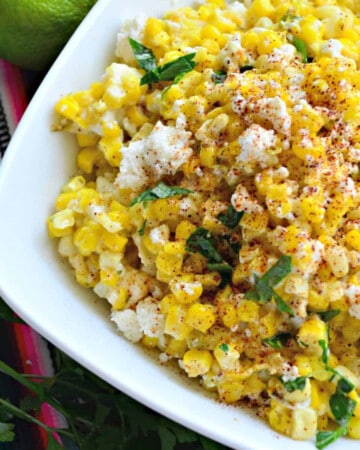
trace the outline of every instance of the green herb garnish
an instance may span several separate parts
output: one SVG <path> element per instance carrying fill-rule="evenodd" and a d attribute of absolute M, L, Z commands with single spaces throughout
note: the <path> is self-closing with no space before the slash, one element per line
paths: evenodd
<path fill-rule="evenodd" d="M 287 343 L 293 336 L 289 333 L 278 333 L 273 336 L 262 340 L 263 343 L 275 349 L 280 349 L 284 347 Z"/>
<path fill-rule="evenodd" d="M 273 297 L 279 311 L 289 313 L 292 317 L 295 313 L 280 296 L 274 291 L 273 287 L 280 283 L 291 271 L 291 257 L 283 254 L 278 260 L 273 267 L 261 277 L 254 275 L 255 284 L 253 288 L 245 294 L 245 298 L 249 300 L 260 301 L 258 302 L 265 303 L 270 302 Z"/>
<path fill-rule="evenodd" d="M 319 312 L 317 313 L 320 318 L 325 322 L 331 321 L 330 320 L 338 315 L 341 311 L 339 310 L 328 310 L 330 311 Z"/>
<path fill-rule="evenodd" d="M 151 86 L 153 83 L 157 83 L 163 81 L 173 81 L 178 82 L 184 75 L 192 70 L 196 64 L 193 60 L 196 54 L 193 53 L 182 56 L 161 66 L 157 66 L 154 54 L 151 49 L 148 48 L 133 39 L 129 38 L 129 42 L 134 53 L 134 55 L 140 67 L 146 71 L 145 75 L 141 78 L 140 85 L 144 85 L 147 84 Z"/>
<path fill-rule="evenodd" d="M 302 57 L 302 62 L 307 63 L 308 61 L 308 52 L 306 43 L 302 40 L 298 38 L 294 37 L 291 42 L 295 47 L 299 54 L 300 53 Z"/>
<path fill-rule="evenodd" d="M 217 217 L 221 223 L 222 223 L 229 228 L 232 229 L 236 228 L 244 214 L 243 210 L 239 212 L 235 210 L 232 204 L 231 204 L 225 213 L 219 213 Z"/>
<path fill-rule="evenodd" d="M 147 220 L 146 218 L 143 222 L 143 223 L 141 227 L 138 232 L 139 235 L 142 236 L 144 235 L 146 227 Z"/>
<path fill-rule="evenodd" d="M 209 231 L 202 227 L 196 229 L 192 235 L 187 239 L 186 244 L 186 251 L 194 253 L 199 253 L 205 257 L 211 263 L 224 263 L 223 259 L 216 249 L 217 244 L 215 239 Z"/>
<path fill-rule="evenodd" d="M 144 46 L 140 43 L 129 37 L 129 42 L 132 49 L 137 62 L 140 67 L 141 68 L 149 72 L 155 70 L 157 65 L 155 57 L 151 49 Z"/>
<path fill-rule="evenodd" d="M 279 377 L 284 386 L 286 390 L 290 393 L 295 391 L 296 390 L 304 390 L 306 383 L 307 377 L 303 376 L 296 378 L 293 380 L 284 381 L 283 378 Z"/>
<path fill-rule="evenodd" d="M 227 352 L 229 351 L 229 347 L 228 344 L 224 343 L 223 343 L 219 345 L 219 347 L 222 351 Z"/>
<path fill-rule="evenodd" d="M 133 206 L 138 203 L 149 201 L 153 201 L 159 199 L 163 199 L 168 198 L 173 196 L 182 195 L 193 193 L 193 191 L 174 186 L 167 186 L 165 183 L 161 182 L 158 185 L 151 189 L 145 191 L 136 197 L 131 201 L 130 206 Z"/>
<path fill-rule="evenodd" d="M 227 76 L 227 73 L 221 70 L 216 70 L 214 74 L 212 74 L 211 78 L 214 83 L 217 84 L 223 83 Z"/>
<path fill-rule="evenodd" d="M 216 271 L 220 273 L 231 273 L 233 269 L 232 268 L 228 263 L 214 263 L 208 262 L 207 264 L 207 268 L 212 271 Z"/>
<path fill-rule="evenodd" d="M 254 66 L 250 65 L 245 65 L 239 68 L 241 74 L 242 73 L 243 73 L 250 70 L 254 69 Z"/>
<path fill-rule="evenodd" d="M 329 404 L 332 413 L 340 426 L 339 428 L 333 431 L 322 431 L 317 433 L 316 440 L 316 447 L 321 450 L 342 436 L 347 434 L 350 420 L 357 403 L 352 399 L 348 397 L 348 393 L 352 391 L 355 386 L 338 372 L 334 369 L 328 366 L 329 352 L 328 346 L 325 340 L 319 340 L 319 344 L 322 349 L 322 361 L 324 362 L 326 370 L 331 372 L 334 374 L 332 378 L 338 377 L 337 387 L 335 393 L 330 397 Z"/>

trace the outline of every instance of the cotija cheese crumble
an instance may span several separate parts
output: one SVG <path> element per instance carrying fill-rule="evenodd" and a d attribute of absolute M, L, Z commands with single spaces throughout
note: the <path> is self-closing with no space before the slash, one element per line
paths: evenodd
<path fill-rule="evenodd" d="M 58 253 L 69 261 L 78 282 L 109 302 L 112 320 L 127 339 L 158 350 L 161 363 L 175 359 L 186 374 L 226 403 L 248 402 L 277 431 L 298 440 L 314 439 L 319 450 L 344 435 L 360 440 L 360 3 L 356 0 L 247 0 L 228 3 L 222 0 L 204 0 L 193 7 L 184 7 L 166 13 L 162 18 L 139 17 L 125 24 L 118 36 L 116 56 L 101 79 L 85 90 L 64 96 L 56 103 L 57 121 L 53 128 L 76 134 L 78 145 L 77 161 L 79 173 L 64 185 L 47 225 L 51 237 L 58 238 Z"/>

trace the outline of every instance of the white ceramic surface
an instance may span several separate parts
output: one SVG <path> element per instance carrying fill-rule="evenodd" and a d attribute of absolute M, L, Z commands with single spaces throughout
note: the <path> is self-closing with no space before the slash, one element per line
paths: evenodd
<path fill-rule="evenodd" d="M 12 140 L 0 168 L 0 293 L 12 308 L 42 335 L 79 362 L 110 383 L 134 398 L 176 421 L 233 448 L 260 450 L 315 450 L 314 443 L 292 441 L 273 432 L 268 425 L 252 416 L 248 411 L 219 404 L 196 389 L 189 387 L 179 376 L 158 364 L 120 336 L 107 318 L 107 310 L 90 292 L 76 285 L 67 266 L 57 257 L 54 243 L 48 239 L 45 222 L 53 207 L 54 201 L 61 187 L 75 171 L 75 144 L 72 137 L 50 131 L 53 106 L 62 94 L 84 88 L 101 76 L 115 46 L 116 33 L 124 19 L 134 17 L 140 12 L 155 16 L 175 5 L 171 0 L 157 0 L 153 2 L 146 0 L 99 0 L 72 38 L 48 74 L 32 101 Z M 343 440 L 332 445 L 328 450 L 354 450 L 359 448 L 359 441 Z M 191 0 L 179 0 L 176 5 L 190 4 Z"/>

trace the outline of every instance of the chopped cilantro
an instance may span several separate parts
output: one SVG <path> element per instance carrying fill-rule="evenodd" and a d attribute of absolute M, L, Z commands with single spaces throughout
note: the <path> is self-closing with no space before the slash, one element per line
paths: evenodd
<path fill-rule="evenodd" d="M 223 83 L 227 76 L 227 73 L 221 70 L 217 70 L 212 76 L 211 78 L 214 83 L 217 84 Z"/>
<path fill-rule="evenodd" d="M 239 68 L 241 74 L 242 73 L 243 73 L 250 70 L 254 69 L 254 66 L 250 65 L 245 65 Z"/>
<path fill-rule="evenodd" d="M 272 288 L 282 281 L 291 271 L 291 257 L 283 254 L 269 271 L 259 278 L 256 274 L 254 277 L 255 283 L 254 287 L 245 294 L 245 298 L 249 300 L 259 301 L 263 303 L 270 302 L 273 297 L 279 311 L 288 313 L 292 316 L 295 315 L 293 311 L 281 297 Z"/>
<path fill-rule="evenodd" d="M 202 227 L 196 229 L 186 241 L 186 251 L 194 253 L 199 253 L 208 259 L 209 263 L 224 263 L 223 259 L 216 249 L 216 241 L 211 232 Z"/>
<path fill-rule="evenodd" d="M 175 81 L 176 84 L 183 76 L 194 68 L 196 64 L 193 60 L 196 54 L 193 53 L 182 56 L 161 66 L 157 66 L 154 54 L 151 49 L 148 48 L 133 39 L 129 38 L 129 42 L 139 66 L 146 71 L 145 75 L 141 78 L 140 84 L 143 85 L 147 84 L 151 86 L 154 83 L 165 81 Z"/>
<path fill-rule="evenodd" d="M 293 380 L 284 381 L 282 377 L 280 379 L 284 386 L 286 390 L 290 393 L 295 391 L 296 390 L 304 390 L 306 383 L 307 377 L 303 376 L 296 378 Z"/>
<path fill-rule="evenodd" d="M 236 228 L 240 221 L 244 213 L 245 212 L 241 211 L 240 212 L 235 210 L 232 204 L 228 207 L 227 212 L 218 214 L 217 219 L 218 217 L 219 221 L 229 228 L 232 229 Z"/>
<path fill-rule="evenodd" d="M 219 345 L 219 347 L 222 351 L 227 352 L 229 351 L 229 347 L 228 344 L 224 343 L 223 343 Z"/>
<path fill-rule="evenodd" d="M 142 226 L 141 227 L 138 232 L 140 236 L 143 236 L 145 232 L 147 220 L 146 218 L 143 222 Z"/>
<path fill-rule="evenodd" d="M 325 322 L 327 322 L 336 316 L 342 311 L 338 310 L 327 310 L 329 311 L 319 312 L 317 313 L 320 318 Z"/>
<path fill-rule="evenodd" d="M 133 206 L 138 203 L 149 201 L 153 201 L 158 199 L 162 199 L 174 196 L 188 194 L 193 192 L 193 191 L 174 186 L 167 186 L 165 183 L 161 182 L 158 185 L 151 189 L 147 190 L 143 192 L 132 200 L 129 206 Z"/>
<path fill-rule="evenodd" d="M 280 349 L 284 347 L 287 343 L 293 336 L 289 333 L 278 333 L 273 336 L 262 340 L 263 343 L 275 349 Z"/>
<path fill-rule="evenodd" d="M 291 42 L 295 47 L 299 54 L 300 53 L 302 57 L 302 62 L 307 63 L 308 61 L 308 51 L 306 43 L 302 40 L 298 38 L 294 37 Z"/>

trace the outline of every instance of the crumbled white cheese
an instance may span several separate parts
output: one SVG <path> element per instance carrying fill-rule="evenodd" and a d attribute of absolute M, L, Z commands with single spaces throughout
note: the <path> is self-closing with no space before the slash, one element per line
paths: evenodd
<path fill-rule="evenodd" d="M 132 48 L 129 43 L 129 36 L 133 39 L 138 42 L 142 42 L 144 28 L 147 18 L 145 15 L 139 15 L 131 20 L 127 20 L 122 26 L 120 31 L 117 36 L 117 40 L 115 53 L 117 57 L 121 58 L 122 60 L 128 64 L 134 63 L 135 59 Z"/>
<path fill-rule="evenodd" d="M 282 364 L 281 370 L 282 374 L 282 378 L 283 382 L 287 382 L 288 381 L 293 380 L 299 377 L 299 371 L 297 367 L 297 366 L 289 364 L 290 363 L 286 362 Z"/>
<path fill-rule="evenodd" d="M 269 120 L 272 123 L 274 130 L 287 135 L 289 134 L 291 126 L 291 118 L 287 110 L 286 103 L 279 97 L 277 96 L 272 98 L 263 98 L 257 101 L 256 105 L 257 107 L 257 113 L 261 118 Z"/>
<path fill-rule="evenodd" d="M 165 320 L 164 315 L 160 311 L 159 302 L 151 297 L 147 297 L 142 301 L 139 302 L 136 307 L 137 320 L 139 324 L 140 328 L 145 335 L 152 337 L 159 337 L 164 334 Z"/>
<path fill-rule="evenodd" d="M 115 100 L 119 100 L 123 98 L 128 94 L 128 90 L 127 83 L 128 79 L 135 78 L 140 84 L 141 77 L 141 73 L 135 68 L 130 67 L 125 64 L 113 63 L 106 69 L 104 77 L 105 87 L 105 93 L 110 97 Z"/>
<path fill-rule="evenodd" d="M 170 232 L 168 225 L 164 224 L 154 228 L 150 230 L 149 236 L 150 240 L 155 244 L 163 245 L 169 240 Z"/>
<path fill-rule="evenodd" d="M 189 159 L 192 154 L 192 150 L 189 146 L 189 141 L 191 134 L 183 129 L 164 125 L 159 121 L 154 127 L 152 131 L 148 137 L 132 142 L 127 146 L 122 146 L 122 158 L 119 169 L 119 173 L 115 181 L 115 186 L 121 189 L 126 189 L 130 188 L 134 191 L 139 191 L 150 184 L 159 180 L 165 175 L 174 175 L 182 165 Z"/>
<path fill-rule="evenodd" d="M 295 58 L 296 54 L 296 50 L 294 46 L 290 44 L 285 44 L 278 48 L 274 48 L 273 52 L 268 56 L 267 63 L 267 68 L 271 70 L 279 70 L 287 68 Z"/>
<path fill-rule="evenodd" d="M 231 70 L 237 70 L 241 64 L 244 58 L 245 50 L 241 44 L 241 37 L 239 33 L 235 33 L 230 36 L 228 41 L 224 48 L 220 52 L 218 59 L 220 63 Z"/>
<path fill-rule="evenodd" d="M 353 317 L 359 320 L 360 320 L 360 304 L 353 304 L 349 309 L 349 314 Z"/>
<path fill-rule="evenodd" d="M 342 51 L 343 46 L 341 42 L 336 39 L 329 39 L 322 47 L 320 52 L 331 57 L 342 57 L 341 51 Z"/>
<path fill-rule="evenodd" d="M 111 314 L 111 320 L 115 322 L 119 330 L 123 333 L 126 338 L 132 342 L 138 342 L 142 338 L 143 334 L 138 321 L 135 311 L 129 309 L 121 311 L 113 311 Z"/>
<path fill-rule="evenodd" d="M 231 198 L 231 203 L 236 211 L 243 211 L 250 214 L 257 212 L 261 212 L 263 209 L 259 203 L 255 196 L 251 195 L 243 184 L 239 184 L 236 189 Z"/>
<path fill-rule="evenodd" d="M 273 161 L 274 157 L 265 151 L 273 147 L 274 147 L 276 141 L 275 132 L 272 130 L 268 130 L 256 124 L 253 124 L 245 130 L 238 140 L 241 150 L 236 160 L 237 166 L 242 169 L 247 173 L 251 173 L 256 166 L 256 165 L 260 165 L 260 167 L 265 168 Z"/>

